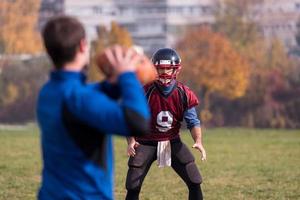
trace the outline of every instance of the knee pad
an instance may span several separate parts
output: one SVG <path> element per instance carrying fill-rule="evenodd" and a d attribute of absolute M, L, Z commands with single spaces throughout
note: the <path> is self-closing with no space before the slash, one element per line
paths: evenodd
<path fill-rule="evenodd" d="M 201 184 L 202 182 L 202 178 L 200 173 L 195 163 L 196 162 L 190 162 L 188 163 L 187 163 L 185 167 L 187 172 L 188 177 L 192 185 L 193 184 Z"/>
<path fill-rule="evenodd" d="M 176 143 L 172 145 L 172 157 L 178 160 L 180 163 L 185 165 L 191 162 L 194 162 L 195 159 L 193 155 L 188 148 L 184 143 Z"/>
<path fill-rule="evenodd" d="M 128 163 L 129 170 L 128 171 L 126 181 L 126 189 L 129 190 L 137 190 L 141 188 L 144 178 L 147 173 L 147 172 L 153 161 L 156 154 L 156 147 L 144 145 L 140 145 L 136 150 L 136 154 L 134 157 L 130 157 Z"/>
<path fill-rule="evenodd" d="M 143 170 L 142 169 L 145 162 L 145 158 L 141 156 L 137 156 L 133 157 L 130 157 L 128 161 L 128 167 L 129 167 L 126 179 L 126 189 L 129 190 L 138 190 L 138 188 L 140 188 L 142 184 L 141 182 L 141 178 L 143 174 Z"/>

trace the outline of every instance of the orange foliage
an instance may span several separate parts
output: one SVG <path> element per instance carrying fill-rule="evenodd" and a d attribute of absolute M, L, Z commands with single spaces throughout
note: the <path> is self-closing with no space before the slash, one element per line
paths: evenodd
<path fill-rule="evenodd" d="M 91 55 L 92 59 L 91 65 L 89 68 L 88 76 L 91 81 L 98 81 L 104 79 L 104 75 L 100 72 L 99 73 L 98 67 L 96 64 L 96 56 L 102 53 L 106 47 L 113 45 L 118 44 L 125 47 L 130 47 L 134 44 L 133 43 L 132 39 L 129 33 L 126 29 L 119 26 L 116 22 L 112 22 L 111 25 L 111 29 L 110 31 L 105 28 L 106 27 L 100 26 L 97 40 L 93 42 Z"/>
<path fill-rule="evenodd" d="M 249 66 L 247 61 L 238 53 L 235 50 L 229 41 L 220 34 L 212 32 L 209 28 L 199 28 L 188 31 L 183 39 L 177 44 L 183 63 L 182 78 L 185 80 L 190 81 L 195 89 L 201 89 L 204 97 L 204 108 L 200 113 L 202 121 L 205 123 L 209 122 L 213 118 L 213 114 L 210 111 L 210 99 L 212 93 L 217 93 L 229 99 L 235 99 L 244 96 L 248 86 L 249 80 Z"/>
<path fill-rule="evenodd" d="M 111 24 L 111 30 L 109 36 L 109 45 L 112 45 L 117 44 L 121 45 L 125 47 L 131 47 L 133 44 L 133 42 L 129 32 L 124 28 L 120 27 L 117 23 L 113 21 Z"/>
<path fill-rule="evenodd" d="M 5 0 L 1 0 L 0 5 L 1 14 L 0 15 L 0 39 L 4 48 L 4 53 L 12 54 L 25 53 L 35 53 L 40 52 L 42 48 L 41 43 L 40 36 L 36 30 L 36 26 L 39 12 L 40 0 L 27 0 L 26 2 L 22 0 L 17 0 L 11 1 Z"/>
<path fill-rule="evenodd" d="M 187 80 L 191 80 L 194 85 L 198 88 L 205 88 L 207 95 L 216 92 L 230 99 L 241 97 L 244 95 L 248 85 L 249 70 L 248 63 L 234 50 L 229 41 L 225 39 L 222 35 L 213 32 L 206 28 L 193 30 L 188 32 L 185 36 L 178 44 L 178 49 L 182 58 L 183 66 L 182 76 Z"/>

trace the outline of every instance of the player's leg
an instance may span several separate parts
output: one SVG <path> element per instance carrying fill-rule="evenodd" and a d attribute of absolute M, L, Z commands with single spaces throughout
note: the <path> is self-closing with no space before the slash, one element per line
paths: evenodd
<path fill-rule="evenodd" d="M 151 165 L 156 158 L 156 146 L 145 145 L 141 145 L 137 147 L 135 156 L 129 158 L 128 165 L 129 168 L 127 173 L 126 182 L 126 187 L 127 191 L 126 200 L 138 200 L 141 187 L 145 177 L 149 170 Z"/>
<path fill-rule="evenodd" d="M 180 177 L 181 177 L 188 187 L 189 191 L 189 200 L 202 200 L 203 198 L 202 192 L 200 184 L 202 183 L 202 178 L 198 169 L 195 163 L 195 161 L 194 157 L 186 145 L 181 142 L 176 142 L 171 145 L 172 149 L 172 167 Z"/>

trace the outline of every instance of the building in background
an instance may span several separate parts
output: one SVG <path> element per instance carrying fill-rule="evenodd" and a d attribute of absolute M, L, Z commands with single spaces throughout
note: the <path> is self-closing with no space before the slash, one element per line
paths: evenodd
<path fill-rule="evenodd" d="M 264 0 L 261 4 L 257 4 L 257 5 L 253 7 L 252 14 L 253 19 L 255 20 L 260 27 L 265 38 L 268 42 L 274 38 L 278 38 L 284 45 L 287 49 L 293 48 L 296 44 L 295 35 L 297 31 L 297 23 L 300 19 L 300 0 Z"/>
<path fill-rule="evenodd" d="M 50 18 L 55 16 L 60 15 L 64 13 L 64 0 L 41 0 L 40 10 L 39 17 L 38 26 L 40 30 Z"/>
<path fill-rule="evenodd" d="M 178 0 L 115 0 L 118 14 L 117 22 L 122 26 L 127 28 L 131 34 L 136 44 L 143 47 L 148 54 L 151 54 L 159 48 L 166 47 L 172 47 L 178 38 L 183 34 L 187 27 L 210 24 L 214 22 L 213 5 L 212 0 L 184 0 L 186 1 Z"/>
<path fill-rule="evenodd" d="M 119 24 L 127 29 L 131 34 L 136 45 L 143 47 L 145 52 L 150 55 L 159 48 L 168 46 L 169 47 L 173 46 L 178 38 L 182 35 L 188 26 L 202 25 L 211 24 L 214 20 L 212 0 L 131 0 L 90 0 L 86 1 L 76 0 L 42 0 L 39 23 L 41 29 L 49 18 L 62 13 L 76 17 L 84 24 L 89 40 L 94 40 L 97 36 L 97 28 L 101 25 L 110 28 L 111 21 L 115 21 Z"/>
<path fill-rule="evenodd" d="M 101 25 L 110 28 L 111 21 L 115 21 L 129 31 L 136 45 L 142 46 L 147 54 L 150 55 L 157 49 L 163 47 L 172 47 L 188 27 L 213 24 L 214 20 L 214 9 L 216 9 L 216 3 L 224 0 L 88 0 L 84 1 L 80 0 L 42 0 L 40 16 L 40 28 L 50 17 L 63 13 L 77 17 L 84 24 L 89 40 L 94 40 L 97 36 L 97 28 Z M 275 37 L 282 41 L 287 49 L 291 48 L 296 45 L 295 35 L 300 14 L 300 0 L 261 0 L 261 2 L 255 5 L 251 10 L 251 18 L 260 26 L 262 33 L 266 39 L 268 41 Z"/>
<path fill-rule="evenodd" d="M 88 0 L 84 1 L 80 0 L 42 0 L 41 3 L 39 23 L 40 30 L 43 27 L 47 20 L 52 17 L 60 14 L 64 14 L 74 16 L 78 18 L 83 24 L 86 30 L 87 34 L 89 40 L 94 40 L 97 36 L 97 28 L 101 25 L 109 28 L 112 20 L 117 21 L 117 9 L 115 5 L 113 0 Z"/>
<path fill-rule="evenodd" d="M 94 40 L 97 36 L 97 32 L 98 28 L 100 25 L 109 28 L 112 21 L 118 21 L 118 10 L 113 0 L 88 0 L 84 1 L 80 0 L 64 0 L 64 8 L 65 8 L 64 12 L 65 14 L 77 17 L 83 24 L 87 33 L 87 36 L 89 40 Z"/>

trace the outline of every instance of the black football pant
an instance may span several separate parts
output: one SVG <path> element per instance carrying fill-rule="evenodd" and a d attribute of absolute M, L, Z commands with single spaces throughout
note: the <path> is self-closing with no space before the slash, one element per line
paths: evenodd
<path fill-rule="evenodd" d="M 175 172 L 180 176 L 187 186 L 189 190 L 189 200 L 202 200 L 203 198 L 201 189 L 200 185 L 202 181 L 202 178 L 196 165 L 194 157 L 185 144 L 184 144 L 179 140 L 171 143 L 171 157 L 172 161 L 171 165 Z M 127 191 L 126 200 L 139 200 L 139 195 L 143 181 L 149 170 L 152 164 L 157 158 L 157 144 L 142 144 L 136 148 L 136 154 L 134 157 L 130 157 L 128 163 L 128 167 L 129 167 L 126 180 L 126 187 Z"/>

